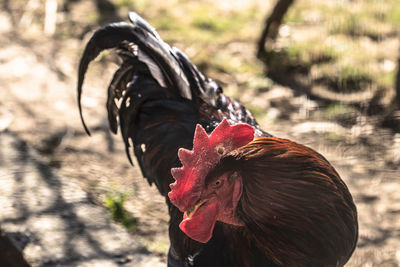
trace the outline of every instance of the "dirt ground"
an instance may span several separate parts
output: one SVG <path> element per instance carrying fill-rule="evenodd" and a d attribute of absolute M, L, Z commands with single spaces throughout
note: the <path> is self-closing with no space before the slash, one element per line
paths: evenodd
<path fill-rule="evenodd" d="M 78 267 L 89 266 L 106 266 L 158 267 L 165 266 L 165 262 L 149 251 L 139 242 L 129 234 L 123 226 L 113 221 L 104 208 L 94 203 L 82 189 L 76 180 L 60 175 L 58 171 L 50 166 L 43 158 L 23 140 L 12 132 L 5 131 L 0 134 L 0 205 L 2 209 L 0 216 L 0 229 L 16 248 L 13 254 L 10 253 L 12 244 L 4 245 L 5 239 L 1 240 L 0 260 L 1 266 L 29 266 L 15 260 L 21 256 L 19 251 L 23 251 L 23 257 L 30 266 L 74 266 Z"/>
<path fill-rule="evenodd" d="M 50 42 L 45 38 L 38 40 L 25 39 L 15 35 L 5 15 L 0 12 L 0 102 L 0 132 L 5 131 L 19 137 L 44 156 L 49 166 L 56 169 L 63 175 L 79 183 L 97 204 L 104 205 L 104 196 L 118 192 L 128 195 L 129 199 L 125 206 L 139 221 L 138 229 L 130 235 L 164 259 L 168 246 L 167 228 L 168 216 L 164 199 L 160 197 L 154 186 L 149 187 L 137 167 L 131 167 L 125 155 L 121 138 L 110 134 L 106 120 L 105 101 L 106 88 L 115 66 L 102 60 L 95 64 L 87 79 L 83 100 L 84 113 L 89 126 L 92 130 L 92 136 L 88 137 L 84 132 L 79 119 L 75 93 L 77 66 L 83 43 L 73 39 L 61 42 Z M 289 88 L 275 85 L 258 93 L 241 92 L 241 100 L 246 103 L 261 102 L 265 116 L 259 117 L 262 128 L 277 136 L 289 138 L 312 147 L 324 155 L 336 168 L 349 187 L 356 202 L 359 214 L 360 235 L 357 249 L 347 266 L 400 266 L 400 134 L 395 134 L 387 130 L 374 127 L 374 119 L 358 115 L 354 125 L 344 127 L 332 121 L 318 119 L 317 115 L 320 104 L 304 95 L 298 95 Z"/>

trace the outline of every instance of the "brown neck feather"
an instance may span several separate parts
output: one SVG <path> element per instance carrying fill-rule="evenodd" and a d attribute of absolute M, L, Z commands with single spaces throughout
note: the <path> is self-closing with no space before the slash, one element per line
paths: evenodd
<path fill-rule="evenodd" d="M 245 224 L 245 230 L 259 250 L 263 251 L 267 257 L 277 264 L 284 266 L 342 266 L 347 262 L 355 247 L 358 235 L 357 212 L 351 196 L 346 186 L 329 162 L 314 150 L 287 140 L 277 138 L 264 137 L 256 139 L 247 145 L 238 149 L 220 161 L 218 168 L 227 171 L 237 171 L 243 179 L 243 193 L 237 208 L 237 215 Z"/>

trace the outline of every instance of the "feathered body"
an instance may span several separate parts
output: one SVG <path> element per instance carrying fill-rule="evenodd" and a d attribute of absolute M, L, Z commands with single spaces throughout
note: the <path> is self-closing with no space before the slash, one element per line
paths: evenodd
<path fill-rule="evenodd" d="M 287 140 L 276 138 L 261 130 L 251 113 L 239 103 L 227 97 L 217 83 L 201 74 L 183 53 L 163 42 L 154 29 L 136 13 L 129 13 L 131 23 L 116 23 L 107 25 L 95 32 L 86 47 L 79 66 L 78 89 L 78 105 L 81 113 L 80 101 L 85 73 L 90 62 L 103 50 L 115 48 L 122 60 L 108 88 L 107 106 L 111 130 L 116 134 L 119 123 L 127 154 L 130 160 L 130 138 L 133 145 L 133 150 L 144 176 L 150 184 L 155 183 L 160 193 L 165 196 L 170 216 L 169 234 L 171 245 L 168 261 L 171 266 L 341 266 L 347 261 L 355 247 L 357 236 L 357 215 L 350 193 L 332 166 L 315 151 Z M 193 149 L 194 135 L 201 129 L 211 136 L 214 129 L 237 124 L 252 128 L 251 138 L 239 147 L 234 147 L 228 151 L 223 148 L 219 159 L 202 179 L 202 183 L 213 181 L 223 174 L 229 186 L 224 192 L 228 196 L 233 189 L 235 204 L 229 214 L 217 215 L 206 231 L 211 238 L 201 236 L 196 242 L 178 227 L 188 214 L 194 218 L 208 205 L 210 198 L 200 203 L 193 196 L 198 194 L 193 190 L 184 189 L 183 194 L 167 195 L 175 181 L 171 173 L 172 168 L 179 169 L 185 152 L 178 152 L 180 148 Z M 178 196 L 189 195 L 184 202 L 194 206 L 197 210 L 180 207 Z M 181 186 L 176 186 L 175 192 L 179 192 Z"/>

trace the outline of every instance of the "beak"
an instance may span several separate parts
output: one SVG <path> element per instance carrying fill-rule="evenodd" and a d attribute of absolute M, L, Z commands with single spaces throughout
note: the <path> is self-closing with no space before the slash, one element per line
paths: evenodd
<path fill-rule="evenodd" d="M 201 201 L 193 206 L 193 207 L 186 211 L 187 217 L 190 218 L 195 214 L 199 207 L 203 205 L 207 200 L 203 200 Z"/>

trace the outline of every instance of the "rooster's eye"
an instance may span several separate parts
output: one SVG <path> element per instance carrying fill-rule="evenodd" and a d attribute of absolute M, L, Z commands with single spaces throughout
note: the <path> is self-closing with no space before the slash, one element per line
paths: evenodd
<path fill-rule="evenodd" d="M 218 187 L 219 186 L 223 183 L 222 182 L 221 180 L 216 180 L 214 184 L 214 185 Z"/>
<path fill-rule="evenodd" d="M 217 150 L 218 154 L 223 155 L 225 151 L 224 147 L 218 147 Z"/>

